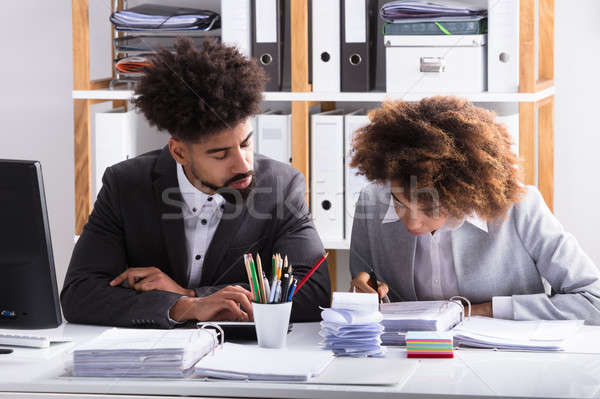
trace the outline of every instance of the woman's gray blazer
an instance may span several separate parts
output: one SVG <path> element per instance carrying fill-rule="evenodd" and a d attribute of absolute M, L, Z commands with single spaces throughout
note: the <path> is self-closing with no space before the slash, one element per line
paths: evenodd
<path fill-rule="evenodd" d="M 590 324 L 600 324 L 600 271 L 585 253 L 571 234 L 567 233 L 548 208 L 537 189 L 530 185 L 522 201 L 511 208 L 504 219 L 497 222 L 488 222 L 488 233 L 467 223 L 452 233 L 452 250 L 460 295 L 464 296 L 475 304 L 491 301 L 493 296 L 512 296 L 514 319 L 519 320 L 541 319 L 584 319 Z M 390 190 L 382 185 L 370 184 L 362 190 L 356 209 L 351 238 L 350 267 L 352 276 L 373 266 L 379 278 L 390 286 L 389 296 L 392 301 L 417 300 L 414 279 L 414 257 L 416 246 L 416 237 L 409 234 L 401 221 L 381 224 L 390 204 Z"/>

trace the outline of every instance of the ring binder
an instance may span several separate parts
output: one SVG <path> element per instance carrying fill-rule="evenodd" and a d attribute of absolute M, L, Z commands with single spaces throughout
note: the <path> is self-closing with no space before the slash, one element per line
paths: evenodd
<path fill-rule="evenodd" d="M 218 338 L 216 335 L 210 334 L 209 334 L 213 339 L 214 345 L 212 346 L 211 355 L 214 355 L 215 348 L 221 347 L 224 343 L 224 332 L 220 325 L 217 324 L 217 323 L 209 322 L 205 324 L 203 324 L 200 328 L 201 330 L 205 330 L 207 328 L 205 327 L 214 328 L 218 331 Z"/>
<path fill-rule="evenodd" d="M 471 303 L 466 297 L 460 296 L 451 296 L 453 297 L 449 298 L 449 301 L 456 303 L 457 303 L 456 300 L 460 300 L 458 301 L 464 300 L 468 305 L 468 314 L 467 318 L 470 318 L 471 316 Z M 463 316 L 461 320 L 462 322 L 464 319 L 465 314 L 464 309 L 464 305 L 461 303 L 463 302 L 457 302 L 462 306 L 463 310 L 462 315 Z"/>

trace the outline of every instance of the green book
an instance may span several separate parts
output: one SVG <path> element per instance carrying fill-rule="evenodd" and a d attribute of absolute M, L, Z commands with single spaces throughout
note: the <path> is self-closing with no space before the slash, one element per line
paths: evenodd
<path fill-rule="evenodd" d="M 408 22 L 389 22 L 384 24 L 383 35 L 459 35 L 482 34 L 487 33 L 487 18 L 476 18 L 474 19 L 455 21 L 448 21 Z"/>

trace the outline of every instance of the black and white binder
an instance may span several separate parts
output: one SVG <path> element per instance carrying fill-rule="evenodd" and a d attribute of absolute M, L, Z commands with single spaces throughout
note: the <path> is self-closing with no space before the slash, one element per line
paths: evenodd
<path fill-rule="evenodd" d="M 375 72 L 376 48 L 375 44 L 377 23 L 377 0 L 342 0 L 341 17 L 341 91 L 348 92 L 364 92 L 373 89 L 375 81 Z"/>
<path fill-rule="evenodd" d="M 252 51 L 253 57 L 257 59 L 258 64 L 263 68 L 269 79 L 266 84 L 265 91 L 274 91 L 289 90 L 291 85 L 291 72 L 290 29 L 289 25 L 290 17 L 290 0 L 252 0 Z"/>

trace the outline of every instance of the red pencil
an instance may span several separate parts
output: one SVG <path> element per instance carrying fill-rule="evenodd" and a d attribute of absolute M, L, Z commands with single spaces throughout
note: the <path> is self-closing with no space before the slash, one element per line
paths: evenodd
<path fill-rule="evenodd" d="M 297 293 L 304 284 L 319 267 L 327 257 L 329 253 L 325 253 L 313 267 L 300 282 L 297 286 L 292 295 L 292 297 Z"/>

